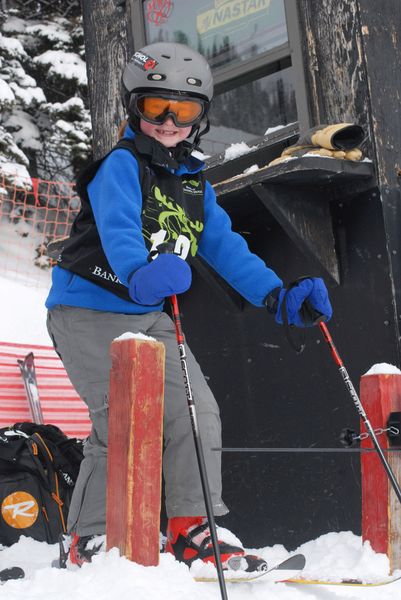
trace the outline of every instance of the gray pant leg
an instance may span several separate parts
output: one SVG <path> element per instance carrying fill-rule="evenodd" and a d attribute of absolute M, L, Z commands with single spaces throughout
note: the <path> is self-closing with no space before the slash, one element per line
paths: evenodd
<path fill-rule="evenodd" d="M 105 504 L 107 468 L 107 415 L 110 362 L 109 349 L 112 340 L 127 331 L 148 333 L 166 345 L 165 413 L 164 418 L 165 437 L 164 474 L 166 485 L 166 505 L 169 516 L 199 515 L 205 513 L 185 392 L 173 325 L 170 319 L 164 313 L 150 313 L 146 315 L 124 315 L 70 307 L 59 306 L 49 311 L 48 328 L 56 349 L 59 353 L 72 383 L 88 406 L 93 426 L 91 434 L 85 448 L 85 455 L 74 491 L 68 518 L 68 529 L 82 535 L 105 532 Z M 220 424 L 217 405 L 191 352 L 187 349 L 189 370 L 197 409 L 216 516 L 228 512 L 221 500 L 220 456 L 218 452 L 211 452 L 209 448 L 221 445 Z"/>
<path fill-rule="evenodd" d="M 80 535 L 100 534 L 105 532 L 106 483 L 107 475 L 107 446 L 109 375 L 111 364 L 109 350 L 112 340 L 127 331 L 145 331 L 155 318 L 154 313 L 142 316 L 134 316 L 96 311 L 64 306 L 58 306 L 48 312 L 48 329 L 56 350 L 59 354 L 69 377 L 76 390 L 87 405 L 92 423 L 92 430 L 84 449 L 84 456 L 72 498 L 67 523 L 68 531 L 73 531 Z"/>
<path fill-rule="evenodd" d="M 169 517 L 182 516 L 204 516 L 206 512 L 187 401 L 173 321 L 166 314 L 161 313 L 159 318 L 148 332 L 151 336 L 164 343 L 166 351 L 165 380 L 164 437 L 163 469 L 165 482 L 166 512 Z M 225 515 L 228 511 L 221 498 L 222 489 L 221 476 L 221 452 L 211 451 L 212 447 L 221 447 L 221 426 L 218 405 L 190 349 L 186 344 L 187 364 L 196 410 L 215 516 Z"/>

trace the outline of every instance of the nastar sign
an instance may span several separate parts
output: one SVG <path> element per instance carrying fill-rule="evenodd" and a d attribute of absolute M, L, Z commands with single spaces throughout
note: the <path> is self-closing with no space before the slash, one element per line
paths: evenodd
<path fill-rule="evenodd" d="M 208 33 L 210 30 L 221 27 L 229 23 L 270 8 L 271 0 L 229 0 L 222 3 L 221 0 L 215 0 L 215 8 L 204 12 L 197 16 L 197 31 L 200 35 Z"/>

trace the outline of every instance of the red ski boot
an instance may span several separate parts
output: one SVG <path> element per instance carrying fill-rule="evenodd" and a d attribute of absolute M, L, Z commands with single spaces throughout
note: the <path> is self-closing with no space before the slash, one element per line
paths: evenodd
<path fill-rule="evenodd" d="M 204 517 L 175 517 L 168 520 L 166 552 L 172 553 L 177 560 L 184 562 L 189 566 L 198 559 L 215 564 L 215 560 L 208 522 Z M 244 549 L 230 544 L 219 538 L 219 546 L 223 570 L 242 570 L 250 572 L 259 571 L 263 571 L 267 569 L 267 563 L 259 557 L 251 555 L 246 555 Z"/>
<path fill-rule="evenodd" d="M 96 535 L 86 536 L 79 536 L 76 534 L 72 534 L 72 540 L 69 552 L 69 558 L 71 563 L 80 566 L 86 562 L 90 563 L 93 557 L 106 548 L 104 543 L 105 536 Z"/>

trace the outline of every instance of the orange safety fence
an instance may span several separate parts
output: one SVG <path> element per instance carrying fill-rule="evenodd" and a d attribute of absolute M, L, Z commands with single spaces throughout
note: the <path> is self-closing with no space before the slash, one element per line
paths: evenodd
<path fill-rule="evenodd" d="M 80 202 L 73 183 L 61 181 L 50 181 L 34 178 L 14 177 L 0 173 L 0 277 L 10 277 L 26 285 L 38 287 L 49 287 L 51 262 L 46 253 L 46 246 L 50 241 L 68 235 L 72 222 L 80 207 Z"/>

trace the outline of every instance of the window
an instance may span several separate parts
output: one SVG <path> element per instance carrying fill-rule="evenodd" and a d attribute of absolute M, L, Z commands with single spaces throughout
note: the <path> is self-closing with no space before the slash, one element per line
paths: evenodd
<path fill-rule="evenodd" d="M 224 151 L 230 144 L 242 141 L 248 142 L 265 134 L 269 128 L 291 123 L 297 120 L 295 93 L 292 82 L 292 68 L 288 68 L 252 81 L 216 96 L 209 114 L 211 126 L 208 134 L 203 137 L 201 145 L 203 152 L 208 155 L 218 154 Z"/>
<path fill-rule="evenodd" d="M 297 120 L 297 104 L 299 106 L 299 88 L 302 81 L 297 68 L 297 80 L 295 86 L 295 71 L 291 64 L 291 55 L 288 29 L 293 36 L 297 27 L 296 18 L 296 8 L 292 0 L 132 0 L 132 25 L 135 50 L 143 45 L 160 41 L 172 41 L 186 44 L 197 50 L 206 57 L 213 71 L 215 83 L 215 97 L 210 114 L 211 129 L 202 139 L 202 149 L 207 155 L 220 153 L 232 143 L 251 140 L 263 136 L 268 128 L 288 124 Z"/>
<path fill-rule="evenodd" d="M 162 41 L 170 41 L 187 44 L 205 56 L 213 70 L 227 64 L 234 65 L 248 60 L 288 42 L 283 0 L 199 0 L 192 2 L 185 0 L 145 0 L 144 5 L 145 26 L 147 43 Z"/>

